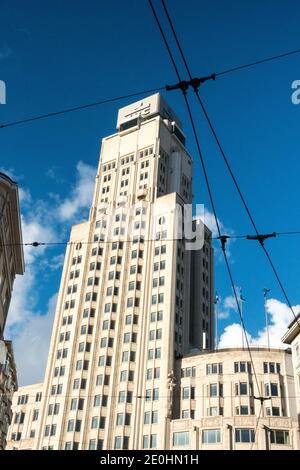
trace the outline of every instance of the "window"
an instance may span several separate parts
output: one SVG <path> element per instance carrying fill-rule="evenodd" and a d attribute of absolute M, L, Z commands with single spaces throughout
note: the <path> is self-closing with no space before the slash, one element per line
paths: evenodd
<path fill-rule="evenodd" d="M 160 359 L 161 357 L 161 348 L 155 348 L 155 357 L 156 359 Z"/>
<path fill-rule="evenodd" d="M 94 407 L 99 406 L 101 406 L 101 395 L 95 395 L 94 398 Z"/>
<path fill-rule="evenodd" d="M 187 419 L 190 418 L 190 410 L 182 410 L 181 414 L 181 418 L 183 419 Z"/>
<path fill-rule="evenodd" d="M 114 449 L 122 449 L 122 437 L 120 436 L 116 436 L 118 437 L 115 437 Z"/>
<path fill-rule="evenodd" d="M 223 372 L 223 364 L 221 363 L 213 363 L 211 364 L 207 364 L 206 369 L 206 371 L 207 375 L 214 374 L 222 374 Z"/>
<path fill-rule="evenodd" d="M 176 446 L 184 446 L 189 445 L 189 432 L 174 432 L 173 435 L 173 445 Z"/>
<path fill-rule="evenodd" d="M 235 362 L 234 365 L 234 372 L 237 373 L 241 373 L 246 372 L 251 373 L 251 363 L 249 362 Z"/>
<path fill-rule="evenodd" d="M 195 377 L 196 375 L 196 367 L 188 367 L 186 368 L 182 368 L 181 371 L 181 377 Z"/>
<path fill-rule="evenodd" d="M 129 343 L 131 338 L 131 333 L 127 332 L 128 333 L 124 333 L 123 342 L 125 343 Z"/>
<path fill-rule="evenodd" d="M 280 416 L 280 408 L 278 407 L 268 407 L 267 406 L 266 411 L 267 416 Z"/>
<path fill-rule="evenodd" d="M 153 401 L 155 401 L 159 400 L 159 390 L 158 388 L 154 388 L 153 390 L 153 394 L 152 397 Z"/>
<path fill-rule="evenodd" d="M 210 384 L 209 385 L 209 396 L 211 397 L 215 397 L 219 395 L 218 393 L 219 385 L 218 383 L 212 383 Z"/>
<path fill-rule="evenodd" d="M 34 410 L 33 413 L 33 417 L 32 421 L 36 421 L 38 418 L 39 414 L 39 410 Z"/>
<path fill-rule="evenodd" d="M 76 378 L 78 379 L 74 379 L 73 385 L 73 389 L 79 389 L 80 381 L 80 379 Z"/>
<path fill-rule="evenodd" d="M 278 363 L 268 362 L 264 362 L 263 366 L 264 368 L 264 373 L 275 373 L 279 374 L 280 372 L 280 364 Z"/>
<path fill-rule="evenodd" d="M 151 434 L 150 437 L 150 448 L 156 448 L 157 446 L 157 435 L 155 434 Z"/>
<path fill-rule="evenodd" d="M 289 432 L 290 431 L 280 430 L 270 430 L 270 442 L 275 444 L 286 445 L 290 445 Z"/>
<path fill-rule="evenodd" d="M 235 389 L 236 391 L 236 395 L 248 395 L 248 383 L 246 382 L 240 382 L 238 385 L 237 383 Z"/>
<path fill-rule="evenodd" d="M 249 413 L 249 407 L 246 405 L 241 405 L 240 407 L 236 407 L 236 414 L 239 415 L 248 415 L 252 413 Z"/>
<path fill-rule="evenodd" d="M 143 448 L 146 449 L 149 447 L 149 437 L 148 435 L 144 435 L 143 438 Z"/>
<path fill-rule="evenodd" d="M 238 443 L 251 443 L 255 442 L 255 434 L 254 429 L 240 428 L 242 429 L 235 429 L 235 442 Z"/>
<path fill-rule="evenodd" d="M 220 407 L 209 407 L 207 410 L 207 415 L 210 416 L 222 416 L 223 414 L 223 409 L 222 407 L 218 408 Z"/>
<path fill-rule="evenodd" d="M 96 450 L 97 443 L 96 439 L 90 439 L 89 442 L 89 450 Z"/>
<path fill-rule="evenodd" d="M 50 405 L 49 406 L 48 411 L 48 415 L 52 415 L 52 414 L 56 415 L 59 414 L 59 410 L 60 404 L 58 403 Z"/>
<path fill-rule="evenodd" d="M 191 398 L 190 397 L 190 388 L 188 387 L 183 387 L 182 390 L 182 398 L 183 400 Z"/>
<path fill-rule="evenodd" d="M 121 371 L 120 377 L 120 381 L 126 381 L 127 379 L 127 371 Z"/>
<path fill-rule="evenodd" d="M 207 444 L 211 444 L 220 443 L 221 441 L 221 433 L 220 429 L 211 429 L 207 430 L 203 430 L 202 433 L 202 443 Z"/>
<path fill-rule="evenodd" d="M 71 400 L 71 404 L 70 409 L 72 410 L 76 410 L 77 408 L 77 399 L 75 398 Z"/>
<path fill-rule="evenodd" d="M 74 431 L 74 426 L 75 422 L 73 419 L 68 421 L 67 432 L 71 432 Z"/>
<path fill-rule="evenodd" d="M 268 384 L 265 384 L 265 395 L 268 396 L 279 396 L 279 392 L 278 385 L 277 383 L 272 383 Z"/>

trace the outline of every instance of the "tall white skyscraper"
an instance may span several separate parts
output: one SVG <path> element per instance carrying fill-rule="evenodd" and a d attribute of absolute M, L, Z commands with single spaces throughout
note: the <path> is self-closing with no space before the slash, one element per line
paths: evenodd
<path fill-rule="evenodd" d="M 54 323 L 41 403 L 39 407 L 39 427 L 35 432 L 34 447 L 40 449 L 117 449 L 168 448 L 173 406 L 175 360 L 194 348 L 213 349 L 213 256 L 209 230 L 204 228 L 205 240 L 203 249 L 187 251 L 185 239 L 177 239 L 177 230 L 182 228 L 183 222 L 177 223 L 180 208 L 192 202 L 192 160 L 185 147 L 185 139 L 180 121 L 160 95 L 156 94 L 119 110 L 116 133 L 103 139 L 92 205 L 88 221 L 73 227 L 66 253 Z M 202 225 L 194 220 L 193 227 Z"/>

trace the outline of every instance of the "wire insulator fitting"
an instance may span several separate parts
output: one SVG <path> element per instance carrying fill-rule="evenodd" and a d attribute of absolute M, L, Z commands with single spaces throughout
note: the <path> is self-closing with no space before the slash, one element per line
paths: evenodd
<path fill-rule="evenodd" d="M 277 236 L 276 232 L 272 232 L 274 233 L 264 234 L 253 235 L 248 235 L 245 237 L 249 240 L 257 240 L 262 245 L 260 246 L 264 246 L 264 244 L 265 240 L 269 238 L 275 237 Z"/>
<path fill-rule="evenodd" d="M 208 76 L 198 78 L 196 77 L 190 80 L 190 86 L 192 86 L 194 90 L 194 91 L 198 91 L 198 89 L 200 86 L 200 85 L 209 80 L 214 80 L 214 82 L 216 78 L 216 74 L 215 73 Z"/>
<path fill-rule="evenodd" d="M 269 400 L 272 398 L 270 397 L 259 397 L 253 396 L 253 399 L 256 400 L 260 401 L 260 402 L 262 405 L 264 401 Z"/>
<path fill-rule="evenodd" d="M 200 77 L 201 78 L 195 77 L 188 81 L 185 80 L 181 81 L 174 85 L 166 85 L 165 89 L 168 91 L 179 89 L 181 89 L 185 95 L 187 91 L 190 86 L 195 90 L 193 91 L 198 91 L 199 86 L 205 82 L 209 80 L 214 80 L 216 79 L 216 75 L 215 73 L 208 76 Z"/>
<path fill-rule="evenodd" d="M 169 91 L 177 89 L 181 89 L 181 90 L 185 95 L 190 85 L 191 84 L 187 81 L 183 80 L 174 85 L 166 85 L 166 90 Z"/>
<path fill-rule="evenodd" d="M 227 235 L 220 235 L 222 236 L 218 237 L 219 238 L 221 242 L 222 250 L 224 253 L 226 250 L 226 246 L 227 240 L 231 237 Z"/>
<path fill-rule="evenodd" d="M 36 242 L 30 243 L 25 243 L 25 246 L 30 246 L 37 247 L 41 245 L 45 245 L 45 243 L 34 241 Z"/>

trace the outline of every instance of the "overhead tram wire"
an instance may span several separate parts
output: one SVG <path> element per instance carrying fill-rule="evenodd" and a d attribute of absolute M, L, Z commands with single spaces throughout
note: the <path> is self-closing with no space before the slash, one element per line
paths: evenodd
<path fill-rule="evenodd" d="M 247 348 L 252 366 L 253 373 L 257 387 L 257 392 L 261 395 L 258 379 L 256 372 L 248 338 L 246 333 L 246 329 L 241 311 L 240 304 L 238 300 L 234 282 L 226 252 L 226 239 L 222 236 L 212 193 L 209 180 L 206 169 L 206 167 L 201 149 L 193 117 L 187 96 L 186 91 L 182 90 L 183 95 L 187 108 L 193 131 L 205 179 L 210 201 L 213 212 L 216 225 L 227 269 L 234 295 L 242 326 L 246 341 Z M 152 0 L 148 0 L 150 6 L 168 52 L 174 67 L 179 82 L 181 82 L 181 78 L 172 53 L 156 12 L 152 2 Z"/>
<path fill-rule="evenodd" d="M 300 327 L 300 322 L 295 313 L 285 288 L 281 280 L 277 270 L 264 243 L 264 239 L 259 232 L 251 212 L 240 187 L 234 174 L 224 150 L 218 137 L 214 127 L 199 94 L 198 86 L 194 86 L 194 91 L 216 142 L 228 170 L 244 207 L 252 225 L 256 233 L 256 239 L 260 244 L 265 254 L 282 292 L 287 303 L 299 327 Z M 169 14 L 164 0 L 161 1 L 176 42 L 178 48 L 191 82 L 193 78 L 184 53 L 180 43 L 172 21 Z M 271 58 L 263 60 L 265 61 L 272 60 L 295 53 L 300 51 L 297 50 Z M 246 67 L 247 65 L 245 65 L 223 72 L 224 73 Z M 262 61 L 258 61 L 252 64 L 248 64 L 248 66 L 263 62 Z"/>
<path fill-rule="evenodd" d="M 255 61 L 254 62 L 235 67 L 215 73 L 216 77 L 224 75 L 230 73 L 248 68 L 265 63 L 276 60 L 296 54 L 300 54 L 300 49 L 296 49 L 296 50 L 291 51 L 277 55 L 259 60 Z"/>
<path fill-rule="evenodd" d="M 82 245 L 87 244 L 108 244 L 117 242 L 128 243 L 132 243 L 135 238 L 123 240 L 122 239 L 108 240 L 100 240 L 102 239 L 86 241 L 82 240 L 66 241 L 42 242 L 38 241 L 31 242 L 13 243 L 0 243 L 0 246 L 31 246 L 35 247 L 44 246 L 69 245 L 75 245 L 81 243 Z M 185 237 L 156 239 L 157 238 L 149 239 L 141 237 L 139 238 L 145 242 L 153 242 L 158 241 L 169 242 L 173 241 L 180 240 L 191 242 L 193 240 Z M 228 240 L 250 239 L 255 236 L 243 234 L 245 235 L 225 235 Z M 279 236 L 294 235 L 300 235 L 300 231 L 290 231 L 288 232 L 274 232 L 275 237 Z M 205 240 L 218 240 L 221 238 L 218 236 L 206 237 Z"/>
<path fill-rule="evenodd" d="M 56 116 L 73 112 L 89 108 L 94 107 L 108 103 L 111 103 L 145 94 L 147 94 L 161 91 L 165 89 L 165 86 L 159 87 L 141 91 L 129 94 L 111 98 L 106 99 L 95 102 L 90 103 L 79 106 L 68 108 L 58 111 L 48 113 L 35 116 L 32 117 L 0 124 L 0 129 L 14 126 L 26 123 Z"/>
<path fill-rule="evenodd" d="M 121 96 L 107 99 L 74 107 L 68 108 L 61 110 L 47 113 L 22 119 L 0 124 L 0 129 L 14 126 L 40 120 L 81 110 L 97 106 L 108 103 L 110 103 L 144 94 L 148 94 L 165 90 L 168 90 L 168 85 L 163 86 Z M 300 53 L 300 49 L 295 50 L 284 53 L 245 64 L 211 74 L 211 77 L 215 78 L 223 75 L 237 71 L 265 63 L 276 60 L 296 54 Z M 176 65 L 174 62 L 174 68 Z"/>

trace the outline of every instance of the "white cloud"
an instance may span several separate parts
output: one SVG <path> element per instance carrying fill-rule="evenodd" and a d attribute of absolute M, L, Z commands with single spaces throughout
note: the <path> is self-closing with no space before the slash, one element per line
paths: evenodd
<path fill-rule="evenodd" d="M 92 199 L 93 192 L 95 181 L 96 169 L 86 164 L 81 161 L 79 161 L 76 167 L 78 174 L 77 181 L 71 192 L 70 196 L 62 203 L 58 209 L 58 214 L 61 221 L 68 221 L 73 220 L 76 214 L 82 209 L 90 206 Z"/>
<path fill-rule="evenodd" d="M 287 330 L 288 325 L 290 324 L 294 317 L 291 311 L 287 305 L 275 299 L 268 299 L 266 305 L 269 317 L 269 329 L 270 347 L 286 347 L 288 346 L 282 343 L 281 339 Z M 218 347 L 220 348 L 237 347 L 242 347 L 242 332 L 241 325 L 236 322 L 225 327 L 224 331 L 221 335 Z M 256 346 L 267 347 L 267 331 L 265 326 L 263 329 L 259 330 L 255 336 L 251 336 L 247 331 L 247 335 L 250 346 Z M 295 305 L 293 309 L 296 315 L 300 312 L 300 305 Z"/>
<path fill-rule="evenodd" d="M 230 313 L 227 309 L 227 311 L 226 310 L 218 312 L 218 318 L 219 320 L 223 320 L 229 318 L 230 314 Z"/>
<path fill-rule="evenodd" d="M 45 370 L 52 328 L 57 297 L 57 293 L 48 301 L 48 312 L 44 315 L 37 315 L 28 317 L 27 321 L 13 339 L 13 346 L 17 367 L 18 381 L 20 385 L 26 385 L 43 381 Z"/>
<path fill-rule="evenodd" d="M 235 297 L 234 295 L 230 295 L 222 299 L 219 295 L 218 310 L 218 319 L 221 320 L 228 319 L 230 316 L 232 312 L 234 312 L 238 311 Z M 236 286 L 235 289 L 238 296 L 239 296 L 240 289 Z"/>
<path fill-rule="evenodd" d="M 46 173 L 46 176 L 57 183 L 60 184 L 64 183 L 64 179 L 60 176 L 59 176 L 58 172 L 58 168 L 57 166 L 53 166 L 49 168 Z"/>
<path fill-rule="evenodd" d="M 237 308 L 236 300 L 234 295 L 230 295 L 225 298 L 223 302 L 225 308 L 228 309 L 232 309 L 236 310 Z"/>
<path fill-rule="evenodd" d="M 216 220 L 213 213 L 209 211 L 209 210 L 205 208 L 204 211 L 204 215 L 202 216 L 203 215 L 200 216 L 201 220 L 205 223 L 212 232 L 212 237 L 217 237 L 218 235 Z M 233 230 L 225 226 L 222 221 L 219 220 L 221 219 L 217 219 L 218 224 L 222 235 L 232 235 L 234 234 Z"/>
<path fill-rule="evenodd" d="M 50 299 L 47 314 L 38 308 L 39 296 L 39 289 L 45 273 L 62 266 L 64 253 L 57 254 L 53 257 L 47 256 L 48 246 L 40 246 L 36 247 L 26 246 L 24 250 L 25 264 L 25 274 L 16 278 L 4 336 L 13 340 L 18 369 L 19 384 L 41 381 L 43 377 L 54 311 L 55 295 Z M 20 188 L 21 211 L 25 211 L 22 215 L 22 230 L 24 243 L 61 241 L 63 230 L 65 226 L 64 221 L 78 217 L 81 211 L 90 207 L 94 182 L 95 168 L 80 162 L 76 165 L 77 175 L 77 182 L 69 197 L 61 204 L 59 194 L 45 200 L 34 200 L 27 188 Z M 63 218 L 58 219 L 57 215 L 62 207 Z M 72 209 L 68 209 L 68 204 L 72 204 Z M 13 170 L 10 170 L 10 175 L 14 174 Z"/>
<path fill-rule="evenodd" d="M 215 238 L 219 236 L 216 221 L 214 214 L 207 209 L 204 209 L 204 216 L 200 215 L 200 218 L 205 224 L 212 232 L 212 237 Z M 221 220 L 217 219 L 220 231 L 222 235 L 234 236 L 234 232 L 233 230 L 225 226 Z M 220 247 L 220 241 L 216 239 L 214 244 L 215 252 L 215 258 L 218 262 L 223 261 L 223 254 Z M 226 253 L 228 258 L 232 257 L 231 256 L 230 245 L 233 240 L 229 238 L 226 244 Z"/>

